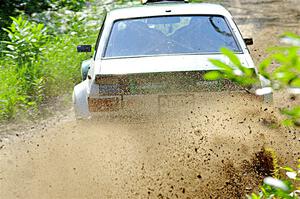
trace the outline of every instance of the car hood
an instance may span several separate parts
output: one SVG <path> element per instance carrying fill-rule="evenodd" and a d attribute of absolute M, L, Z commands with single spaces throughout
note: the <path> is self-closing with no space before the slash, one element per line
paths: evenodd
<path fill-rule="evenodd" d="M 144 73 L 168 72 L 185 71 L 192 71 L 211 70 L 215 70 L 220 69 L 210 63 L 209 59 L 217 59 L 227 64 L 230 63 L 229 59 L 223 55 L 182 55 L 178 56 L 163 56 L 149 57 L 127 58 L 121 58 L 105 59 L 96 61 L 95 66 L 95 74 L 113 75 Z M 244 66 L 248 68 L 252 68 L 255 66 L 250 66 L 247 62 L 243 54 L 239 54 L 237 55 Z"/>

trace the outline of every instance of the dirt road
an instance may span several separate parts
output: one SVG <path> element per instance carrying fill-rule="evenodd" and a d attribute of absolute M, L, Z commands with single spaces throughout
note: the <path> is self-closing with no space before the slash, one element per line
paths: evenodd
<path fill-rule="evenodd" d="M 134 117 L 113 119 L 104 121 L 75 122 L 71 113 L 61 117 L 63 121 L 50 120 L 29 129 L 21 129 L 7 133 L 3 131 L 0 137 L 0 198 L 120 198 L 243 198 L 244 194 L 252 191 L 259 183 L 262 173 L 253 159 L 256 153 L 263 147 L 271 147 L 278 155 L 280 163 L 293 165 L 300 156 L 300 134 L 299 129 L 285 128 L 279 125 L 280 116 L 270 107 L 261 106 L 260 102 L 252 96 L 241 96 L 229 93 L 223 94 L 204 93 L 196 97 L 200 103 L 180 114 L 157 115 L 151 118 L 147 117 L 138 118 Z M 249 0 L 242 1 L 232 0 L 224 3 L 232 12 L 243 29 L 245 35 L 254 37 L 256 44 L 252 49 L 257 61 L 264 56 L 263 49 L 277 40 L 275 35 L 286 30 L 299 31 L 299 17 L 300 10 L 289 13 L 298 7 L 282 3 L 293 1 L 263 1 L 258 5 Z M 281 96 L 276 96 L 276 106 L 284 101 Z M 274 14 L 280 8 L 284 10 L 280 12 L 290 15 Z M 258 9 L 267 10 L 268 15 Z"/>

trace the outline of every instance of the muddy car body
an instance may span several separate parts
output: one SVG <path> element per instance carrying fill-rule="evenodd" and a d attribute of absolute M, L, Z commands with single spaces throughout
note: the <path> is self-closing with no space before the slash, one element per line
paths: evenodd
<path fill-rule="evenodd" d="M 132 105 L 142 104 L 148 101 L 155 102 L 158 106 L 154 109 L 159 111 L 161 106 L 181 106 L 178 104 L 166 105 L 169 95 L 176 101 L 184 101 L 195 100 L 193 93 L 211 91 L 211 87 L 218 91 L 229 90 L 234 90 L 232 85 L 225 80 L 219 81 L 205 81 L 202 76 L 206 71 L 220 70 L 210 63 L 209 59 L 218 59 L 229 64 L 229 59 L 220 53 L 220 47 L 226 47 L 234 51 L 244 66 L 257 72 L 245 42 L 230 14 L 226 9 L 219 5 L 202 3 L 198 4 L 171 2 L 155 3 L 135 7 L 118 9 L 109 12 L 100 31 L 93 58 L 88 61 L 83 62 L 82 68 L 83 74 L 83 81 L 74 87 L 73 99 L 75 112 L 78 117 L 86 117 L 98 113 L 120 111 L 126 109 L 130 110 Z M 79 51 L 90 51 L 89 46 L 80 46 Z M 262 80 L 262 87 L 267 83 Z"/>

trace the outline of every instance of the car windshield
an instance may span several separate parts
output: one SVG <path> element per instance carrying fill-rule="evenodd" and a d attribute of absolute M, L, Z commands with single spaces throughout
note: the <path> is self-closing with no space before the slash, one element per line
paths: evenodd
<path fill-rule="evenodd" d="M 152 17 L 133 19 L 119 20 L 114 22 L 104 56 L 105 58 L 120 57 L 134 57 L 160 55 L 185 54 L 203 54 L 220 53 L 220 48 L 225 47 L 230 49 L 235 52 L 241 52 L 240 48 L 237 43 L 224 17 L 220 16 L 163 16 L 159 17 Z"/>

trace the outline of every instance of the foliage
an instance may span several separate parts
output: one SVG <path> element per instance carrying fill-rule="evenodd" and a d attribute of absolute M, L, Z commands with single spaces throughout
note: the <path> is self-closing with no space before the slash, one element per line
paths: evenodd
<path fill-rule="evenodd" d="M 287 45 L 278 47 L 274 47 L 270 49 L 271 55 L 265 60 L 260 64 L 260 72 L 263 76 L 271 81 L 272 89 L 275 91 L 282 89 L 288 89 L 292 95 L 300 95 L 300 36 L 290 33 L 288 33 L 282 36 L 282 42 Z M 285 125 L 291 125 L 300 126 L 300 106 L 294 106 L 294 107 L 282 109 L 280 112 L 288 117 L 284 122 Z M 276 63 L 278 65 L 274 71 L 268 72 L 269 67 L 272 62 Z"/>
<path fill-rule="evenodd" d="M 288 45 L 286 46 L 274 47 L 270 49 L 271 55 L 260 64 L 260 73 L 267 78 L 272 81 L 273 89 L 277 89 L 276 90 L 288 87 L 296 88 L 300 88 L 300 54 L 299 56 L 300 48 L 300 36 L 292 34 L 287 34 L 283 36 L 282 41 Z M 267 70 L 272 62 L 278 63 L 278 67 L 271 72 Z"/>
<path fill-rule="evenodd" d="M 78 11 L 83 8 L 86 2 L 85 0 L 38 0 L 40 1 L 34 0 L 2 0 L 0 4 L 0 20 L 1 28 L 10 26 L 11 22 L 12 22 L 10 17 L 15 17 L 19 15 L 21 14 L 19 13 L 24 13 L 29 16 L 30 16 L 35 13 L 40 13 L 47 10 L 58 10 L 62 8 L 66 8 L 73 11 Z M 4 39 L 6 38 L 6 34 L 0 28 L 0 40 Z"/>
<path fill-rule="evenodd" d="M 46 78 L 45 91 L 45 95 L 48 97 L 58 96 L 62 94 L 71 92 L 75 84 L 80 82 L 81 78 L 80 73 L 80 64 L 82 60 L 91 58 L 90 56 L 83 54 L 78 54 L 76 51 L 76 46 L 82 42 L 90 43 L 91 38 L 95 40 L 96 35 L 87 38 L 83 38 L 70 35 L 63 35 L 62 37 L 53 39 L 49 45 L 49 49 L 44 53 L 45 64 L 48 66 L 45 68 Z"/>
<path fill-rule="evenodd" d="M 296 187 L 297 183 L 299 184 L 300 180 L 300 159 L 296 170 L 293 169 L 289 167 L 281 167 L 281 169 L 285 172 L 287 179 L 283 179 L 281 180 L 276 178 L 270 177 L 265 178 L 263 186 L 261 188 L 261 192 L 258 194 L 252 193 L 251 196 L 248 196 L 248 199 L 279 199 L 299 199 L 300 197 L 300 187 Z"/>
<path fill-rule="evenodd" d="M 218 79 L 223 78 L 229 79 L 240 84 L 241 85 L 246 86 L 254 84 L 258 81 L 255 73 L 256 72 L 251 69 L 244 67 L 241 63 L 239 59 L 233 52 L 228 49 L 222 47 L 221 52 L 225 55 L 230 59 L 231 63 L 230 65 L 226 64 L 219 60 L 216 60 L 212 59 L 209 61 L 222 70 L 218 71 L 212 71 L 208 72 L 205 74 L 205 78 L 209 80 L 214 80 Z"/>
<path fill-rule="evenodd" d="M 1 66 L 0 71 L 0 79 L 1 83 L 0 86 L 0 117 L 5 119 L 6 118 L 10 118 L 14 116 L 19 108 L 22 108 L 18 106 L 22 101 L 22 105 L 27 103 L 23 103 L 26 101 L 25 97 L 22 93 L 22 90 L 20 89 L 16 86 L 11 86 L 13 85 L 17 85 L 20 83 L 15 75 L 15 72 L 13 67 L 7 67 Z"/>
<path fill-rule="evenodd" d="M 26 14 L 30 14 L 34 12 L 41 12 L 42 10 L 46 10 L 49 6 L 49 1 L 47 0 L 42 0 L 38 1 L 34 0 L 2 0 L 0 4 L 0 23 L 2 27 L 7 27 L 11 24 L 11 20 L 8 16 L 13 16 L 14 17 L 20 14 L 20 11 L 24 11 Z M 1 29 L 0 32 L 1 34 Z"/>
<path fill-rule="evenodd" d="M 50 0 L 51 4 L 52 2 L 52 7 L 55 7 L 53 6 L 60 8 L 66 8 L 70 10 L 77 11 L 81 10 L 81 9 L 84 5 L 86 1 L 84 0 Z"/>
<path fill-rule="evenodd" d="M 285 120 L 283 122 L 286 126 L 290 126 L 294 125 L 299 127 L 300 125 L 300 120 L 299 122 L 300 114 L 300 106 L 296 106 L 291 108 L 286 108 L 281 111 L 282 113 L 283 114 L 287 116 L 289 118 Z"/>
<path fill-rule="evenodd" d="M 257 85 L 259 79 L 263 78 L 270 82 L 269 86 L 256 91 L 257 94 L 262 95 L 269 94 L 270 92 L 274 92 L 285 89 L 289 90 L 292 95 L 296 95 L 300 94 L 300 36 L 293 34 L 287 34 L 283 36 L 283 40 L 286 45 L 278 47 L 274 47 L 270 49 L 271 55 L 262 62 L 259 67 L 259 73 L 262 77 L 256 77 L 254 71 L 243 66 L 236 55 L 228 49 L 222 49 L 222 53 L 228 57 L 231 62 L 230 64 L 226 64 L 218 60 L 209 60 L 220 69 L 220 71 L 216 71 L 208 72 L 205 76 L 206 79 L 213 80 L 222 78 L 226 78 L 245 86 Z M 296 106 L 290 108 L 281 110 L 281 113 L 285 114 L 287 118 L 284 122 L 285 125 L 291 125 L 300 126 L 300 106 Z M 276 64 L 276 68 L 273 70 L 270 69 L 271 63 Z"/>
<path fill-rule="evenodd" d="M 34 61 L 36 61 L 43 50 L 49 38 L 46 32 L 46 29 L 43 24 L 37 24 L 33 22 L 30 22 L 22 18 L 22 15 L 17 18 L 11 17 L 13 21 L 10 27 L 3 29 L 8 33 L 9 41 L 2 41 L 6 46 L 7 50 L 3 52 L 7 55 L 6 56 L 11 58 L 16 61 L 18 66 L 20 67 L 26 64 L 33 64 Z"/>
<path fill-rule="evenodd" d="M 3 79 L 3 87 L 0 96 L 2 100 L 3 112 L 0 113 L 3 117 L 8 118 L 12 117 L 16 111 L 18 105 L 22 106 L 22 108 L 27 109 L 31 107 L 35 107 L 35 105 L 43 100 L 43 88 L 44 81 L 42 69 L 39 64 L 40 60 L 40 55 L 48 41 L 48 36 L 45 27 L 41 24 L 37 24 L 26 20 L 21 17 L 15 18 L 12 17 L 13 22 L 9 28 L 3 30 L 7 32 L 10 39 L 11 40 L 2 42 L 7 46 L 4 52 L 6 56 L 2 59 L 7 63 L 10 63 L 10 65 L 3 66 L 0 74 Z M 7 84 L 8 82 L 15 86 L 15 87 L 7 89 Z M 15 78 L 9 78 L 6 73 L 10 74 Z"/>
<path fill-rule="evenodd" d="M 87 55 L 78 55 L 76 52 L 76 45 L 82 43 L 91 43 L 95 41 L 101 22 L 103 10 L 95 8 L 87 9 L 83 12 L 76 12 L 72 11 L 67 8 L 63 8 L 56 11 L 46 11 L 42 13 L 31 14 L 32 16 L 21 15 L 17 18 L 11 17 L 12 22 L 10 26 L 4 29 L 8 36 L 1 44 L 3 54 L 0 60 L 0 120 L 20 117 L 20 115 L 35 116 L 38 114 L 39 106 L 46 98 L 57 96 L 63 93 L 70 92 L 75 84 L 80 81 L 80 61 L 87 59 Z M 65 27 L 65 31 L 61 31 L 62 23 Z M 93 22 L 92 24 L 87 22 Z"/>
<path fill-rule="evenodd" d="M 103 17 L 103 13 L 106 11 L 102 8 L 92 9 L 86 9 L 83 11 L 77 12 L 70 10 L 66 8 L 61 9 L 56 11 L 50 10 L 40 13 L 35 13 L 31 16 L 30 20 L 34 21 L 38 23 L 42 23 L 45 24 L 48 30 L 48 33 L 54 36 L 64 34 L 69 34 L 73 36 L 77 35 L 77 37 L 85 37 L 89 34 L 93 35 L 97 33 L 101 24 Z"/>

